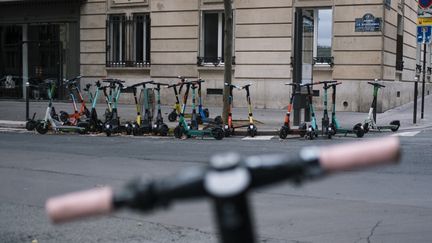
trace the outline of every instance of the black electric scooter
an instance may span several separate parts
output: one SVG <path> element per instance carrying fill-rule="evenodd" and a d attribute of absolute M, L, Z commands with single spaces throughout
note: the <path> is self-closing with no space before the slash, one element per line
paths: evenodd
<path fill-rule="evenodd" d="M 321 135 L 326 136 L 330 140 L 335 132 L 333 130 L 333 126 L 330 126 L 331 122 L 328 110 L 328 90 L 331 88 L 329 84 L 337 83 L 337 81 L 320 81 L 314 84 L 322 84 L 323 86 L 324 92 L 323 103 L 324 107 L 323 111 Z"/>
<path fill-rule="evenodd" d="M 168 86 L 168 84 L 162 83 L 153 82 L 152 84 L 156 86 L 154 89 L 156 92 L 157 112 L 156 119 L 152 129 L 153 134 L 162 136 L 166 136 L 167 135 L 169 131 L 169 126 L 164 123 L 162 115 L 161 106 L 161 96 L 160 94 L 161 86 Z"/>
<path fill-rule="evenodd" d="M 91 132 L 102 132 L 103 130 L 103 122 L 99 119 L 97 114 L 96 107 L 100 92 L 102 88 L 101 87 L 101 83 L 98 79 L 95 84 L 95 90 L 94 95 L 90 90 L 90 89 L 92 85 L 88 83 L 84 89 L 83 90 L 87 92 L 89 97 L 89 99 L 92 104 L 92 106 L 90 112 L 90 116 L 85 121 L 87 122 L 88 126 L 88 131 Z"/>
<path fill-rule="evenodd" d="M 310 87 L 314 85 L 314 83 L 304 83 L 306 84 L 301 84 L 300 87 L 306 87 L 307 89 L 307 94 L 309 106 L 310 113 L 311 119 L 310 125 L 307 127 L 306 131 L 306 135 L 305 137 L 310 140 L 312 140 L 317 137 L 318 137 L 318 126 L 313 104 L 313 100 L 312 87 Z"/>
<path fill-rule="evenodd" d="M 109 92 L 106 91 L 107 88 L 104 88 L 103 91 L 107 102 L 108 108 L 105 114 L 104 131 L 108 137 L 115 133 L 121 133 L 125 131 L 125 127 L 120 124 L 120 117 L 118 116 L 118 112 L 117 108 L 121 92 L 124 86 L 125 81 L 117 79 L 104 79 L 103 82 L 110 84 L 108 86 Z"/>
<path fill-rule="evenodd" d="M 288 134 L 297 134 L 301 136 L 299 137 L 304 137 L 306 133 L 307 126 L 306 123 L 301 123 L 299 127 L 300 128 L 294 129 L 292 128 L 290 122 L 291 124 L 290 118 L 294 100 L 295 96 L 300 94 L 300 84 L 296 83 L 287 83 L 284 85 L 288 85 L 292 86 L 292 93 L 290 99 L 290 101 L 287 108 L 287 112 L 285 116 L 284 123 L 279 132 L 279 136 L 282 140 L 286 138 Z"/>

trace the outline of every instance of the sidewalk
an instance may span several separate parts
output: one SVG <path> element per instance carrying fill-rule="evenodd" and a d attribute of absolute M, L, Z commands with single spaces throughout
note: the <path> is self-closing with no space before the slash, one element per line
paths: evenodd
<path fill-rule="evenodd" d="M 425 102 L 424 119 L 420 119 L 421 99 L 418 100 L 418 111 L 417 124 L 413 124 L 413 101 L 402 106 L 377 114 L 377 124 L 387 125 L 393 120 L 400 120 L 401 124 L 400 130 L 408 130 L 418 128 L 425 128 L 432 127 L 432 95 L 425 96 Z M 25 124 L 25 102 L 21 101 L 12 101 L 0 100 L 0 127 L 24 128 Z M 254 118 L 258 121 L 257 126 L 259 131 L 277 131 L 282 126 L 286 110 L 282 109 L 254 109 Z M 363 122 L 367 116 L 367 113 L 353 112 L 337 112 L 337 116 L 341 126 L 347 128 L 352 128 L 354 124 Z M 134 105 L 124 104 L 120 104 L 118 110 L 122 121 L 134 121 L 136 112 Z M 47 101 L 32 101 L 30 104 L 30 118 L 36 111 L 36 119 L 42 119 L 46 109 Z M 233 108 L 233 120 L 246 120 L 248 112 L 247 108 Z M 69 112 L 72 110 L 72 103 L 54 102 L 54 106 L 57 112 L 63 110 Z M 176 123 L 169 122 L 167 118 L 173 107 L 163 106 L 162 109 L 164 120 L 170 127 L 175 127 Z M 222 107 L 208 107 L 211 117 L 221 113 Z M 105 110 L 105 103 L 99 103 L 97 110 L 100 118 L 103 118 L 103 114 Z M 316 111 L 317 119 L 320 126 L 323 111 Z"/>

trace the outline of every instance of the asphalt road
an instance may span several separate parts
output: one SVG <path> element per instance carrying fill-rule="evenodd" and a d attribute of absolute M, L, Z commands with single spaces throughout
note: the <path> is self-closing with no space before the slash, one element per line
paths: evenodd
<path fill-rule="evenodd" d="M 294 153 L 304 146 L 311 145 L 317 146 L 365 139 L 337 137 L 330 141 L 323 139 L 311 141 L 295 138 L 286 140 L 244 141 L 239 138 L 231 138 L 218 141 L 211 139 L 177 140 L 173 138 L 136 137 L 118 136 L 113 137 L 68 135 L 40 135 L 33 133 L 0 132 L 0 242 L 189 242 L 217 242 L 217 234 L 212 218 L 212 207 L 208 200 L 191 201 L 175 204 L 165 210 L 159 210 L 152 214 L 141 214 L 129 211 L 122 211 L 106 217 L 102 217 L 60 225 L 52 225 L 44 213 L 44 203 L 48 197 L 73 191 L 111 184 L 117 189 L 131 178 L 138 175 L 147 179 L 171 175 L 184 168 L 206 165 L 210 156 L 215 153 L 234 151 L 247 155 L 280 152 Z M 351 172 L 304 184 L 300 188 L 287 183 L 259 190 L 251 194 L 251 200 L 259 242 L 432 242 L 432 236 L 432 130 L 426 130 L 408 137 L 400 137 L 403 148 L 402 163 L 396 166 L 382 167 L 360 172 Z M 367 137 L 386 135 L 381 133 Z"/>

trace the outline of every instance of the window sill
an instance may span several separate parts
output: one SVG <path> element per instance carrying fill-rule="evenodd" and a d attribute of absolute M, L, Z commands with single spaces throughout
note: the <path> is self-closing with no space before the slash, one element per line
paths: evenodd
<path fill-rule="evenodd" d="M 109 71 L 123 71 L 121 70 L 128 71 L 150 71 L 151 67 L 106 67 L 106 70 Z"/>
<path fill-rule="evenodd" d="M 313 70 L 316 71 L 332 71 L 333 69 L 334 68 L 330 65 L 326 64 L 316 64 L 313 66 Z"/>

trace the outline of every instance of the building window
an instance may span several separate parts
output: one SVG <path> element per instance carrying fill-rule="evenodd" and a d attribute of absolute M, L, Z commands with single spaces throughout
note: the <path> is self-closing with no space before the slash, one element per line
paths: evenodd
<path fill-rule="evenodd" d="M 321 64 L 333 66 L 332 47 L 332 40 L 333 26 L 332 15 L 333 9 L 313 9 L 314 29 L 314 64 Z"/>
<path fill-rule="evenodd" d="M 130 17 L 126 17 L 125 15 L 109 15 L 107 22 L 107 47 L 106 45 L 107 53 L 107 58 L 106 67 L 144 67 L 150 65 L 150 19 L 148 14 L 134 14 Z"/>
<path fill-rule="evenodd" d="M 224 63 L 224 52 L 224 32 L 225 30 L 224 25 L 225 21 L 223 12 L 203 12 L 202 15 L 200 54 L 198 58 L 198 65 L 213 65 L 217 66 Z"/>

